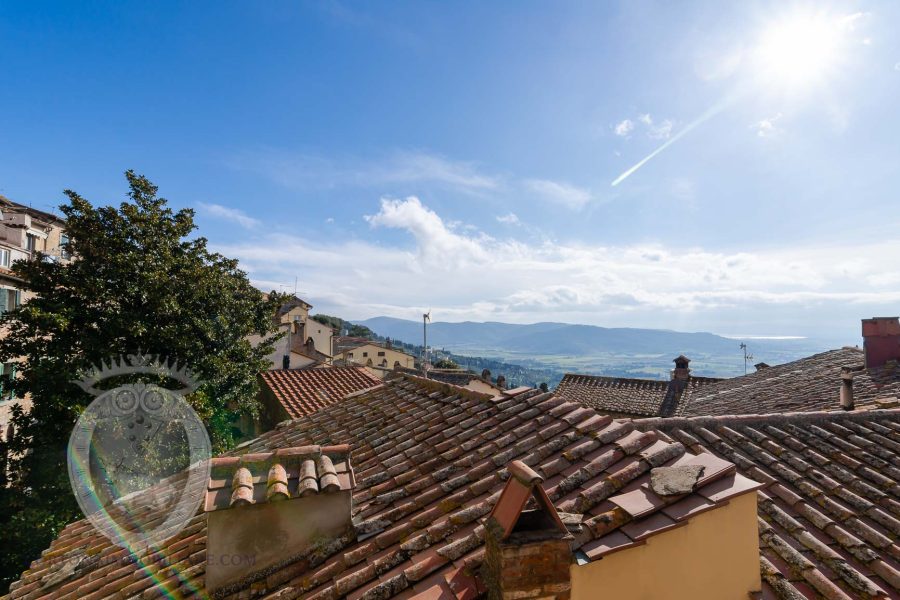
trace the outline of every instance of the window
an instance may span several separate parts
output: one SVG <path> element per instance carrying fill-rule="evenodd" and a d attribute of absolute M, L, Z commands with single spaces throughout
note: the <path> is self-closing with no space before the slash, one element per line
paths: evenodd
<path fill-rule="evenodd" d="M 378 354 L 378 356 L 382 357 L 385 356 L 385 352 L 383 351 L 379 351 Z"/>
<path fill-rule="evenodd" d="M 353 354 L 354 353 L 350 352 L 347 354 L 348 358 L 353 358 Z"/>
<path fill-rule="evenodd" d="M 10 267 L 10 251 L 7 249 L 0 249 L 0 266 L 8 268 Z"/>
<path fill-rule="evenodd" d="M 15 363 L 0 363 L 0 400 L 6 400 L 15 399 L 10 384 L 15 377 L 16 369 Z"/>
<path fill-rule="evenodd" d="M 5 288 L 0 288 L 0 315 L 8 311 L 13 310 L 20 305 L 20 290 Z"/>
<path fill-rule="evenodd" d="M 65 234 L 61 234 L 60 239 L 60 249 L 62 258 L 67 259 L 71 258 L 71 254 L 68 248 L 69 241 L 69 237 Z"/>
<path fill-rule="evenodd" d="M 26 236 L 26 247 L 29 252 L 34 252 L 36 248 L 37 236 L 33 234 L 28 233 Z"/>
<path fill-rule="evenodd" d="M 368 356 L 368 352 L 363 352 L 363 357 L 367 357 Z"/>

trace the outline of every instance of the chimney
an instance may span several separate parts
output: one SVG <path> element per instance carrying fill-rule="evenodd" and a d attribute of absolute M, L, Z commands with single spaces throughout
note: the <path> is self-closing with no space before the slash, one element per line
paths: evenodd
<path fill-rule="evenodd" d="M 481 379 L 486 380 L 484 381 L 490 382 L 491 380 L 491 373 L 489 369 L 485 368 L 482 372 L 481 375 Z"/>
<path fill-rule="evenodd" d="M 854 373 L 849 367 L 842 367 L 841 372 L 840 404 L 842 409 L 849 411 L 854 409 L 853 384 L 853 379 Z"/>
<path fill-rule="evenodd" d="M 490 600 L 510 600 L 522 598 L 542 598 L 569 599 L 571 590 L 570 567 L 573 562 L 573 555 L 570 547 L 573 537 L 567 530 L 542 486 L 542 477 L 521 461 L 515 460 L 508 465 L 509 478 L 498 500 L 485 523 L 485 552 L 482 574 Z M 531 499 L 536 508 L 524 510 Z"/>
<path fill-rule="evenodd" d="M 501 375 L 497 376 L 496 385 L 501 389 L 505 389 L 506 387 L 506 380 L 505 376 Z"/>
<path fill-rule="evenodd" d="M 862 320 L 862 336 L 864 340 L 865 368 L 870 369 L 881 367 L 889 361 L 900 361 L 900 317 L 878 317 Z"/>
<path fill-rule="evenodd" d="M 387 349 L 392 349 L 392 341 L 390 337 L 386 338 L 384 346 Z"/>
<path fill-rule="evenodd" d="M 760 371 L 762 370 L 770 367 L 771 366 L 764 362 L 759 362 L 754 365 L 756 371 Z"/>
<path fill-rule="evenodd" d="M 680 355 L 672 361 L 675 363 L 675 368 L 672 373 L 672 380 L 687 380 L 690 376 L 690 370 L 688 366 L 690 361 L 690 359 L 683 355 Z"/>
<path fill-rule="evenodd" d="M 274 569 L 296 562 L 321 560 L 355 539 L 355 532 L 351 520 L 351 494 L 354 483 L 349 446 L 309 446 L 280 449 L 274 452 L 213 459 L 205 504 L 208 522 L 205 586 L 215 596 L 225 595 L 263 578 Z"/>

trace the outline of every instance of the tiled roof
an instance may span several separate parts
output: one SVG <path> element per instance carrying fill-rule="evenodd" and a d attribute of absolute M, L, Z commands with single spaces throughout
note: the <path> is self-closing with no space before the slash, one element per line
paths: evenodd
<path fill-rule="evenodd" d="M 204 508 L 206 512 L 265 502 L 340 490 L 352 490 L 354 482 L 349 460 L 350 446 L 304 446 L 292 448 L 280 448 L 272 452 L 216 457 L 212 461 Z"/>
<path fill-rule="evenodd" d="M 707 452 L 736 464 L 740 473 L 765 484 L 758 501 L 761 562 L 765 598 L 900 598 L 900 459 L 900 410 L 831 412 L 635 420 L 638 429 L 662 430 L 683 443 L 693 453 Z"/>
<path fill-rule="evenodd" d="M 333 344 L 337 352 L 350 349 L 368 344 L 373 344 L 378 345 L 373 340 L 364 337 L 344 336 L 335 336 L 333 339 Z"/>
<path fill-rule="evenodd" d="M 510 475 L 506 466 L 517 458 L 545 479 L 544 487 L 574 536 L 573 547 L 594 558 L 679 525 L 692 514 L 671 497 L 659 497 L 649 488 L 650 470 L 656 467 L 699 462 L 711 469 L 692 489 L 699 504 L 717 504 L 754 489 L 754 483 L 734 473 L 734 465 L 706 456 L 690 457 L 682 444 L 651 431 L 637 431 L 631 421 L 617 421 L 574 403 L 532 390 L 513 396 L 494 398 L 436 382 L 405 376 L 283 425 L 239 449 L 245 456 L 259 453 L 314 444 L 349 444 L 356 481 L 353 498 L 358 540 L 322 560 L 288 565 L 265 573 L 248 588 L 225 597 L 310 598 L 383 598 L 423 593 L 435 597 L 464 598 L 483 591 L 474 570 L 483 560 L 484 518 L 490 513 Z M 111 595 L 148 597 L 204 595 L 206 521 L 201 513 L 161 552 L 141 557 L 138 563 L 91 530 L 84 520 L 70 525 L 11 589 L 11 598 L 32 599 L 51 593 L 57 597 L 90 600 Z M 226 487 L 221 502 L 232 502 Z"/>
<path fill-rule="evenodd" d="M 860 349 L 852 347 L 829 351 L 777 366 L 768 367 L 747 375 L 719 381 L 693 391 L 681 404 L 675 414 L 686 416 L 751 414 L 758 414 L 795 411 L 835 410 L 839 407 L 842 367 L 861 368 L 865 357 Z M 876 371 L 857 373 L 853 381 L 853 392 L 857 405 L 882 396 L 900 396 L 900 370 L 890 364 Z"/>
<path fill-rule="evenodd" d="M 349 444 L 357 483 L 353 495 L 359 540 L 320 562 L 285 566 L 246 588 L 241 597 L 292 598 L 383 598 L 424 592 L 449 598 L 480 591 L 472 569 L 482 561 L 484 528 L 478 521 L 489 513 L 509 475 L 506 465 L 518 458 L 545 479 L 544 488 L 575 536 L 574 546 L 591 560 L 671 528 L 730 494 L 755 489 L 751 480 L 765 484 L 759 492 L 760 567 L 764 583 L 763 598 L 884 598 L 900 596 L 900 460 L 900 410 L 628 420 L 617 420 L 551 395 L 533 391 L 495 399 L 431 381 L 403 376 L 277 428 L 239 449 L 246 455 L 313 444 Z M 203 592 L 205 561 L 205 519 L 201 513 L 162 552 L 134 560 L 95 533 L 84 520 L 70 525 L 12 588 L 11 598 L 33 599 L 49 594 L 62 598 L 197 596 Z M 704 465 L 702 476 L 718 480 L 701 482 L 688 499 L 673 503 L 647 492 L 651 467 Z"/>
<path fill-rule="evenodd" d="M 362 367 L 328 367 L 326 368 L 312 368 L 264 371 L 259 374 L 264 386 L 270 390 L 291 418 L 297 418 L 319 410 L 340 400 L 346 395 L 381 384 L 381 380 L 372 375 Z"/>
<path fill-rule="evenodd" d="M 632 378 L 597 376 L 574 374 L 566 374 L 556 389 L 556 394 L 568 400 L 575 401 L 602 412 L 622 416 L 670 416 L 675 414 L 688 397 L 706 386 L 720 380 L 703 377 L 690 377 L 684 382 L 677 380 L 653 380 Z"/>

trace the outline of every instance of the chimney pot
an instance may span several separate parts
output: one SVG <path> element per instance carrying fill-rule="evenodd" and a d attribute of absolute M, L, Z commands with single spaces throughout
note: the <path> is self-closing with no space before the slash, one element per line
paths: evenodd
<path fill-rule="evenodd" d="M 482 571 L 489 598 L 493 600 L 511 600 L 521 598 L 542 598 L 569 599 L 571 591 L 570 569 L 573 559 L 570 544 L 574 538 L 567 530 L 542 486 L 543 478 L 532 469 L 520 461 L 513 461 L 507 466 L 510 476 L 486 522 L 485 533 L 485 555 Z M 530 498 L 536 502 L 537 510 L 524 510 Z"/>
<path fill-rule="evenodd" d="M 862 334 L 864 341 L 865 367 L 869 369 L 877 368 L 892 360 L 900 360 L 900 317 L 877 317 L 862 320 Z"/>
<path fill-rule="evenodd" d="M 853 372 L 848 368 L 844 367 L 841 371 L 841 376 L 840 401 L 841 408 L 848 411 L 853 410 L 855 406 L 853 392 Z"/>
<path fill-rule="evenodd" d="M 675 368 L 672 373 L 672 379 L 679 380 L 687 380 L 690 376 L 690 369 L 689 367 L 690 359 L 683 355 L 680 355 L 672 360 L 675 364 Z"/>

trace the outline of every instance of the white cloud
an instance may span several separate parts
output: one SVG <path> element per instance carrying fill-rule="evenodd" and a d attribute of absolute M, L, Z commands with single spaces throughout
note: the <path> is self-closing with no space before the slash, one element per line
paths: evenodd
<path fill-rule="evenodd" d="M 894 66 L 894 70 L 899 71 L 900 71 L 900 62 L 896 62 Z"/>
<path fill-rule="evenodd" d="M 421 258 L 426 262 L 439 261 L 451 262 L 459 266 L 474 261 L 479 261 L 485 259 L 485 249 L 478 240 L 456 233 L 434 212 L 421 204 L 417 197 L 409 197 L 404 200 L 385 198 L 381 200 L 380 211 L 374 215 L 368 215 L 363 218 L 373 227 L 381 227 L 403 229 L 412 234 L 416 240 Z"/>
<path fill-rule="evenodd" d="M 590 191 L 566 183 L 539 179 L 530 179 L 523 182 L 526 188 L 532 192 L 550 201 L 574 210 L 578 210 L 584 208 L 593 198 Z"/>
<path fill-rule="evenodd" d="M 247 229 L 255 228 L 261 224 L 259 220 L 249 216 L 240 210 L 213 203 L 208 203 L 200 202 L 198 205 L 201 211 L 214 217 L 219 218 L 233 222 Z"/>
<path fill-rule="evenodd" d="M 319 156 L 268 151 L 234 157 L 228 164 L 236 169 L 252 171 L 286 187 L 300 189 L 324 189 L 345 186 L 367 187 L 374 186 L 430 183 L 468 192 L 477 193 L 494 191 L 504 187 L 503 177 L 482 172 L 477 164 L 465 161 L 454 161 L 439 155 L 423 152 L 399 152 L 374 160 L 351 158 L 340 160 L 327 159 Z"/>
<path fill-rule="evenodd" d="M 757 136 L 762 138 L 771 137 L 778 134 L 781 130 L 777 127 L 776 123 L 782 118 L 782 114 L 779 113 L 772 117 L 762 119 L 751 126 L 757 132 Z"/>
<path fill-rule="evenodd" d="M 628 136 L 634 128 L 634 124 L 632 120 L 626 118 L 614 126 L 614 131 L 617 136 L 624 137 Z"/>
<path fill-rule="evenodd" d="M 642 113 L 637 116 L 636 122 L 628 118 L 624 119 L 615 126 L 614 130 L 616 134 L 621 137 L 628 137 L 637 129 L 637 123 L 641 124 L 641 128 L 649 138 L 657 140 L 667 139 L 671 136 L 675 123 L 670 119 L 664 119 L 657 123 L 650 113 Z"/>
<path fill-rule="evenodd" d="M 335 222 L 335 219 L 332 217 L 328 217 L 325 222 L 329 224 L 331 224 Z"/>
<path fill-rule="evenodd" d="M 671 135 L 675 123 L 668 119 L 665 119 L 658 125 L 649 126 L 647 134 L 650 138 L 659 140 L 664 139 L 668 139 Z"/>
<path fill-rule="evenodd" d="M 496 217 L 497 221 L 503 224 L 510 225 L 518 225 L 522 223 L 515 213 L 510 212 L 510 213 Z"/>
<path fill-rule="evenodd" d="M 352 240 L 323 243 L 281 234 L 215 248 L 238 259 L 258 284 L 292 280 L 296 274 L 318 308 L 352 318 L 386 315 L 408 318 L 432 306 L 438 320 L 498 320 L 529 322 L 544 320 L 681 329 L 745 330 L 752 317 L 769 334 L 779 318 L 789 334 L 798 334 L 797 323 L 804 323 L 831 322 L 838 313 L 855 329 L 860 315 L 889 310 L 900 301 L 895 277 L 884 276 L 895 272 L 894 257 L 900 253 L 900 240 L 888 239 L 864 245 L 830 245 L 726 252 L 695 248 L 674 248 L 651 244 L 611 245 L 545 241 L 535 245 L 490 237 L 478 231 L 467 236 L 450 230 L 443 219 L 416 198 L 382 199 L 378 213 L 365 218 L 373 228 L 392 228 L 408 233 L 412 243 L 399 245 Z M 864 256 L 868 259 L 848 262 L 846 256 Z"/>

